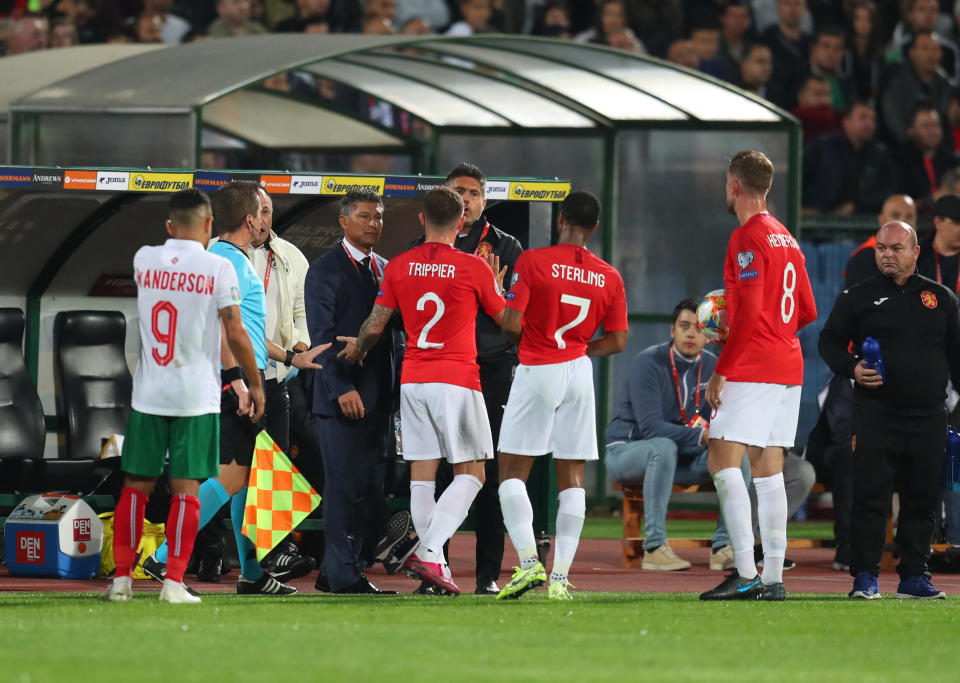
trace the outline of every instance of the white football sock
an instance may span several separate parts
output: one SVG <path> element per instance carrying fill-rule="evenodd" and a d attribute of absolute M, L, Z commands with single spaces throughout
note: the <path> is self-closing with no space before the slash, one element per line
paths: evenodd
<path fill-rule="evenodd" d="M 577 549 L 585 517 L 585 490 L 581 488 L 569 488 L 559 492 L 558 498 L 559 502 L 556 521 L 555 553 L 551 575 L 551 582 L 557 580 L 565 581 L 567 577 Z"/>
<path fill-rule="evenodd" d="M 744 579 L 750 580 L 757 575 L 753 552 L 753 539 L 751 505 L 741 468 L 725 468 L 712 476 L 718 495 L 722 512 L 734 553 L 738 573 Z"/>
<path fill-rule="evenodd" d="M 521 479 L 512 478 L 504 481 L 500 484 L 498 491 L 505 526 L 518 555 L 522 569 L 528 569 L 536 564 L 537 558 L 536 542 L 533 530 L 533 512 L 525 484 Z"/>
<path fill-rule="evenodd" d="M 427 531 L 436 505 L 435 494 L 436 486 L 435 481 L 428 481 L 410 480 L 410 511 L 415 530 L 421 539 Z"/>
<path fill-rule="evenodd" d="M 430 523 L 425 534 L 420 536 L 421 545 L 416 554 L 425 562 L 444 563 L 443 546 L 457 530 L 466 518 L 471 504 L 482 487 L 480 480 L 469 474 L 458 474 L 436 503 Z"/>
<path fill-rule="evenodd" d="M 772 476 L 753 479 L 757 495 L 757 509 L 760 532 L 764 555 L 764 564 L 762 576 L 763 584 L 782 583 L 784 558 L 787 545 L 786 529 L 787 521 L 787 502 L 783 474 L 779 473 Z"/>

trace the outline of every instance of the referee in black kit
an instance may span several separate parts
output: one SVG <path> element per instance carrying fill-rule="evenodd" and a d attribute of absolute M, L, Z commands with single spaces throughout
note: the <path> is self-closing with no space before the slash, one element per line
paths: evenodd
<path fill-rule="evenodd" d="M 454 243 L 456 249 L 483 257 L 492 254 L 497 258 L 496 266 L 507 270 L 503 280 L 505 290 L 512 285 L 513 269 L 523 250 L 518 240 L 489 223 L 483 213 L 486 205 L 485 177 L 479 166 L 462 162 L 447 175 L 445 183 L 460 195 L 464 203 L 464 224 Z M 508 398 L 515 368 L 518 362 L 516 345 L 504 336 L 496 322 L 481 310 L 476 321 L 476 337 L 481 388 L 491 428 L 494 446 L 497 446 L 504 408 Z M 501 590 L 497 584 L 503 559 L 505 530 L 498 494 L 499 479 L 496 459 L 490 459 L 485 464 L 485 483 L 474 503 L 476 527 L 476 566 L 477 582 L 475 594 L 496 595 Z M 452 479 L 452 470 L 441 461 L 436 494 L 440 494 Z M 412 246 L 423 243 L 422 236 Z"/>
<path fill-rule="evenodd" d="M 835 374 L 855 379 L 853 415 L 853 501 L 851 517 L 851 575 L 855 576 L 850 598 L 880 598 L 878 578 L 893 490 L 900 493 L 900 509 L 896 542 L 900 550 L 899 583 L 895 597 L 929 599 L 946 598 L 930 583 L 927 562 L 938 512 L 946 441 L 947 418 L 945 405 L 947 378 L 960 379 L 960 334 L 957 298 L 950 289 L 915 273 L 919 249 L 915 230 L 905 222 L 891 221 L 877 232 L 876 257 L 880 273 L 844 291 L 838 298 L 819 339 L 819 352 Z M 883 364 L 883 377 L 848 352 L 850 340 L 858 354 L 867 336 L 879 342 Z"/>

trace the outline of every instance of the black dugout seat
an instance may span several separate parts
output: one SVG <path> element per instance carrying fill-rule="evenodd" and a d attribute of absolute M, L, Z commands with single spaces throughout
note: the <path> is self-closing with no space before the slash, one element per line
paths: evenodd
<path fill-rule="evenodd" d="M 55 316 L 53 337 L 55 379 L 57 386 L 57 412 L 66 443 L 65 457 L 69 459 L 89 458 L 96 459 L 100 457 L 103 440 L 114 434 L 125 432 L 131 403 L 132 378 L 127 365 L 124 352 L 126 325 L 124 315 L 118 311 L 81 311 L 62 311 Z"/>

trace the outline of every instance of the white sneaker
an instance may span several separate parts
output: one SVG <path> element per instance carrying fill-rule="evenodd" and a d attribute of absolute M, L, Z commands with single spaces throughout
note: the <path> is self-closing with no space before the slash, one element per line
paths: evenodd
<path fill-rule="evenodd" d="M 190 594 L 183 583 L 175 582 L 169 579 L 164 579 L 162 588 L 159 595 L 159 600 L 165 602 L 173 603 L 194 604 L 201 602 L 201 598 Z"/>
<path fill-rule="evenodd" d="M 117 577 L 112 581 L 107 590 L 101 597 L 100 600 L 105 601 L 113 601 L 117 602 L 128 601 L 132 599 L 132 577 Z"/>
<path fill-rule="evenodd" d="M 652 552 L 645 552 L 642 563 L 641 568 L 645 570 L 666 571 L 675 571 L 688 569 L 692 566 L 690 562 L 684 560 L 676 555 L 670 546 L 665 543 Z"/>
<path fill-rule="evenodd" d="M 736 568 L 736 564 L 732 546 L 728 544 L 715 551 L 711 552 L 709 564 L 710 570 L 719 571 L 729 571 Z"/>

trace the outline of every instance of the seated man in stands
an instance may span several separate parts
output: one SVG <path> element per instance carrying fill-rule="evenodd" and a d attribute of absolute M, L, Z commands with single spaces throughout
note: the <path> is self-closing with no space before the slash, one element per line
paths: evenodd
<path fill-rule="evenodd" d="M 624 393 L 615 407 L 614 416 L 605 433 L 606 447 L 605 463 L 608 471 L 615 480 L 627 485 L 643 484 L 644 520 L 644 548 L 643 569 L 666 571 L 688 569 L 691 564 L 677 556 L 666 542 L 666 512 L 673 484 L 692 485 L 712 482 L 707 467 L 708 418 L 711 412 L 702 390 L 713 371 L 717 356 L 703 349 L 708 340 L 699 330 L 696 316 L 697 300 L 688 297 L 674 308 L 670 341 L 647 348 L 635 357 L 629 372 Z M 731 569 L 735 563 L 721 516 L 712 541 L 711 569 Z"/>

